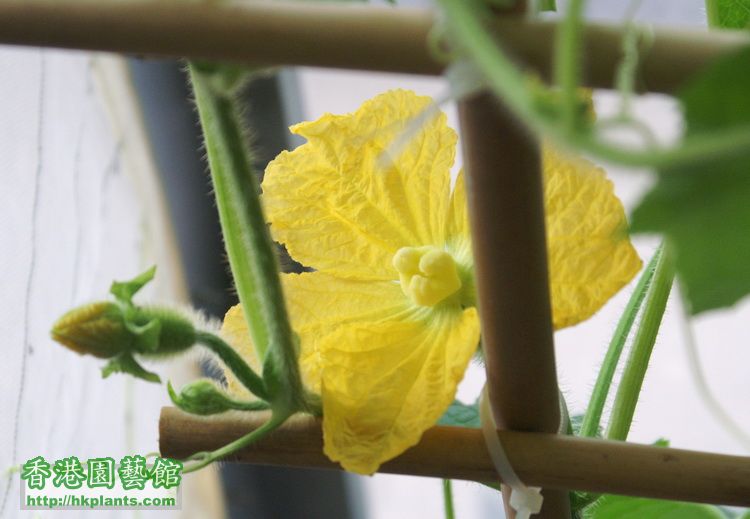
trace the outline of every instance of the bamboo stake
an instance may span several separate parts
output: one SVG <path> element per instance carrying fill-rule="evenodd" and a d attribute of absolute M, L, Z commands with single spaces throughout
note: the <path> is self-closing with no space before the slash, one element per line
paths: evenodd
<path fill-rule="evenodd" d="M 500 431 L 501 440 L 517 473 L 527 484 L 552 488 L 567 488 L 584 491 L 741 506 L 750 506 L 750 458 L 618 442 L 548 434 Z M 380 472 L 477 481 L 495 481 L 497 477 L 486 450 L 480 430 L 454 427 L 435 427 L 425 432 L 420 443 L 381 467 Z M 162 408 L 160 423 L 160 451 L 162 456 L 180 459 L 196 452 L 214 450 L 259 427 L 267 418 L 267 413 L 228 413 L 210 418 L 189 415 L 171 407 Z M 320 420 L 308 417 L 292 419 L 268 437 L 228 458 L 249 463 L 315 468 L 340 469 L 339 465 L 330 461 L 322 452 L 323 439 Z"/>
<path fill-rule="evenodd" d="M 16 1 L 0 0 L 0 43 L 117 52 L 137 55 L 215 59 L 263 65 L 298 65 L 438 75 L 444 67 L 429 54 L 425 39 L 434 21 L 433 11 L 358 5 L 274 1 L 230 3 L 137 0 L 98 2 L 79 0 L 64 2 L 45 0 Z M 744 32 L 711 33 L 693 30 L 658 29 L 654 31 L 652 44 L 642 46 L 639 87 L 644 90 L 670 93 L 715 57 L 750 44 L 750 36 Z M 549 77 L 555 28 L 553 23 L 498 20 L 496 24 L 498 39 L 524 63 L 543 77 Z M 591 25 L 586 28 L 584 39 L 585 78 L 590 87 L 611 88 L 621 52 L 622 27 Z"/>
<path fill-rule="evenodd" d="M 537 140 L 490 94 L 481 94 L 459 102 L 459 112 L 464 149 L 467 199 L 471 226 L 478 300 L 482 330 L 482 340 L 490 402 L 498 427 L 502 429 L 555 433 L 560 428 L 559 393 L 556 373 L 548 283 L 541 161 L 541 156 Z M 570 502 L 566 491 L 543 490 L 544 502 L 539 518 L 570 517 Z M 506 504 L 506 515 L 512 519 L 516 515 Z"/>

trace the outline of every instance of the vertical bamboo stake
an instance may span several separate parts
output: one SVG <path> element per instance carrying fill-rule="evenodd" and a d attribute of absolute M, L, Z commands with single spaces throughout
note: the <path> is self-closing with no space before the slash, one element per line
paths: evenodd
<path fill-rule="evenodd" d="M 558 432 L 560 416 L 549 295 L 540 152 L 538 143 L 497 100 L 488 94 L 480 94 L 459 103 L 459 110 L 466 169 L 467 194 L 472 235 L 482 336 L 491 406 L 500 428 L 522 431 Z M 545 489 L 543 508 L 539 518 L 570 518 L 568 492 Z M 512 519 L 516 514 L 508 507 L 506 494 L 506 515 Z"/>

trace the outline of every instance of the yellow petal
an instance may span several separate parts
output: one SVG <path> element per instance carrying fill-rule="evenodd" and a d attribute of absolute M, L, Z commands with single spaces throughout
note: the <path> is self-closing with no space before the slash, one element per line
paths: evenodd
<path fill-rule="evenodd" d="M 220 332 L 221 337 L 232 346 L 256 373 L 261 373 L 261 366 L 250 337 L 249 332 L 241 305 L 235 305 L 229 309 L 225 315 Z M 222 365 L 223 370 L 227 383 L 227 389 L 230 394 L 240 398 L 248 398 L 253 397 L 249 390 L 242 385 L 236 378 L 231 371 Z"/>
<path fill-rule="evenodd" d="M 446 220 L 445 239 L 448 246 L 456 259 L 460 263 L 473 266 L 471 246 L 471 238 L 466 197 L 465 176 L 462 168 L 457 177 L 451 196 Z"/>
<path fill-rule="evenodd" d="M 617 292 L 631 280 L 641 267 L 641 261 L 628 238 L 626 217 L 619 199 L 614 195 L 612 183 L 606 178 L 604 171 L 583 158 L 566 155 L 547 146 L 543 152 L 545 201 L 553 322 L 556 329 L 576 324 L 588 318 L 600 308 Z"/>
<path fill-rule="evenodd" d="M 402 89 L 385 93 L 366 102 L 354 113 L 345 115 L 326 114 L 315 122 L 302 123 L 291 128 L 293 132 L 307 138 L 308 142 L 291 152 L 284 152 L 268 165 L 262 186 L 266 212 L 274 238 L 285 244 L 293 258 L 310 267 L 342 277 L 370 280 L 396 279 L 390 259 L 402 247 L 441 244 L 450 187 L 449 172 L 454 160 L 457 135 L 447 125 L 445 115 L 441 113 L 430 120 L 393 161 L 383 161 L 384 153 L 403 132 L 409 120 L 420 113 L 431 100 Z"/>
<path fill-rule="evenodd" d="M 301 344 L 300 365 L 303 378 L 308 388 L 316 393 L 320 393 L 320 381 L 322 362 L 320 355 L 319 343 L 327 335 L 333 333 L 340 327 L 350 322 L 363 321 L 379 322 L 383 320 L 394 319 L 407 310 L 409 304 L 398 284 L 388 281 L 363 281 L 342 279 L 320 272 L 298 274 L 287 274 L 283 276 L 285 294 L 294 330 L 299 335 Z"/>
<path fill-rule="evenodd" d="M 297 274 L 282 274 L 282 283 L 293 329 L 299 335 L 301 347 L 299 362 L 303 381 L 308 389 L 316 393 L 320 393 L 321 362 L 318 345 L 321 338 L 335 331 L 339 326 L 353 321 L 362 320 L 370 322 L 396 318 L 401 313 L 406 311 L 408 303 L 398 284 L 390 282 L 366 282 L 342 279 L 320 272 Z M 240 304 L 228 310 L 220 333 L 254 369 L 259 370 L 259 365 Z M 247 396 L 247 392 L 229 371 L 225 371 L 230 393 Z"/>
<path fill-rule="evenodd" d="M 436 312 L 431 310 L 414 311 L 410 318 L 376 322 L 356 322 L 340 327 L 321 342 L 320 347 L 324 362 L 322 396 L 323 402 L 324 451 L 329 458 L 340 463 L 347 470 L 363 474 L 371 474 L 384 462 L 398 455 L 419 441 L 424 431 L 434 425 L 454 398 L 455 391 L 479 342 L 479 322 L 475 307 L 460 311 L 455 307 L 453 311 Z"/>
<path fill-rule="evenodd" d="M 551 292 L 555 329 L 573 325 L 588 318 L 600 308 L 639 271 L 641 262 L 626 234 L 627 224 L 623 208 L 603 170 L 584 159 L 565 155 L 548 146 L 543 153 L 544 189 Z M 467 260 L 473 269 L 464 176 L 461 170 L 456 182 L 446 222 L 446 238 L 459 264 Z"/>

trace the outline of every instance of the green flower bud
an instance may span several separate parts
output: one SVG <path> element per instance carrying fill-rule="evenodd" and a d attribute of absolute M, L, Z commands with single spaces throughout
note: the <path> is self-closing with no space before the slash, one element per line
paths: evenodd
<path fill-rule="evenodd" d="M 88 354 L 101 358 L 111 358 L 126 352 L 155 357 L 173 354 L 186 350 L 196 343 L 196 329 L 190 320 L 172 309 L 156 307 L 140 307 L 125 308 L 113 302 L 97 302 L 78 307 L 64 314 L 52 327 L 51 336 L 57 342 L 80 354 Z"/>
<path fill-rule="evenodd" d="M 205 379 L 200 379 L 183 387 L 180 394 L 176 394 L 170 382 L 167 386 L 170 397 L 175 405 L 188 413 L 202 415 L 210 415 L 224 412 L 228 410 L 232 409 L 229 399 L 212 381 Z"/>
<path fill-rule="evenodd" d="M 168 382 L 167 387 L 170 398 L 177 407 L 188 413 L 200 415 L 211 415 L 233 410 L 255 410 L 268 409 L 268 405 L 263 401 L 243 402 L 237 401 L 231 398 L 214 382 L 208 379 L 199 379 L 183 387 L 180 393 L 176 394 L 170 382 Z"/>
<path fill-rule="evenodd" d="M 51 334 L 53 339 L 79 354 L 88 354 L 101 358 L 112 359 L 102 370 L 104 378 L 115 372 L 123 372 L 149 381 L 158 382 L 159 377 L 140 366 L 132 355 L 136 354 L 148 357 L 159 357 L 184 351 L 196 343 L 197 332 L 191 320 L 172 309 L 156 307 L 138 307 L 132 301 L 133 296 L 153 278 L 156 269 L 152 268 L 129 281 L 113 283 L 109 292 L 115 297 L 115 302 L 97 302 L 81 306 L 66 313 L 52 326 Z"/>

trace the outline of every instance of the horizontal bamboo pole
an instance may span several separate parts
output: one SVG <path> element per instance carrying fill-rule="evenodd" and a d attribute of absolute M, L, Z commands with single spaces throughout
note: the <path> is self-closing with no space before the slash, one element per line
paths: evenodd
<path fill-rule="evenodd" d="M 508 431 L 497 431 L 518 476 L 528 485 L 544 487 L 729 505 L 750 506 L 750 458 L 551 434 Z M 420 443 L 381 467 L 380 472 L 479 481 L 492 481 L 497 479 L 479 429 L 436 426 L 425 432 Z M 210 419 L 189 415 L 174 408 L 162 408 L 160 423 L 160 455 L 181 459 L 197 452 L 214 450 L 257 428 L 267 417 L 266 413 L 224 414 Z M 319 420 L 311 418 L 294 418 L 266 438 L 234 455 L 231 460 L 260 464 L 335 469 L 340 467 L 326 458 L 322 451 L 322 433 Z"/>
<path fill-rule="evenodd" d="M 430 55 L 425 42 L 434 18 L 432 11 L 339 3 L 263 1 L 237 3 L 167 0 L 100 1 L 80 0 L 0 0 L 0 44 L 24 45 L 105 51 L 150 56 L 204 58 L 267 65 L 298 65 L 438 75 L 444 67 Z M 652 43 L 642 48 L 642 60 L 638 86 L 643 90 L 669 93 L 718 55 L 748 44 L 750 35 L 740 32 L 708 33 L 704 31 L 667 29 L 654 30 Z M 499 19 L 496 24 L 498 39 L 521 61 L 545 78 L 550 73 L 555 27 L 553 23 Z M 591 25 L 584 31 L 585 77 L 590 87 L 611 88 L 619 59 L 622 34 L 622 27 Z"/>

